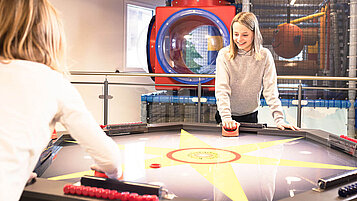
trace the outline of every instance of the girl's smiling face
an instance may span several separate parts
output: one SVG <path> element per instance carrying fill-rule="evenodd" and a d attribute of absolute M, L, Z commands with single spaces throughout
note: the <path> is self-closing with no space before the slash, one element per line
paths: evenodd
<path fill-rule="evenodd" d="M 238 48 L 248 52 L 249 51 L 251 50 L 253 42 L 253 37 L 254 33 L 250 29 L 238 22 L 234 22 L 236 23 L 233 23 L 233 40 L 238 47 Z"/>

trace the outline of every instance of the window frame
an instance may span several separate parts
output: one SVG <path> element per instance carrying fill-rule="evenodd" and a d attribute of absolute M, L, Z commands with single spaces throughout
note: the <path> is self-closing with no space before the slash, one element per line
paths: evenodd
<path fill-rule="evenodd" d="M 155 16 L 156 9 L 157 5 L 150 4 L 148 3 L 150 2 L 146 3 L 130 0 L 125 0 L 124 3 L 124 45 L 124 49 L 123 53 L 124 53 L 123 57 L 124 61 L 124 71 L 127 72 L 141 72 L 145 73 L 149 70 L 147 69 L 143 69 L 146 67 L 128 67 L 127 63 L 127 47 L 128 43 L 127 38 L 127 12 L 128 4 L 130 5 L 147 8 L 149 9 L 153 9 L 153 16 Z"/>

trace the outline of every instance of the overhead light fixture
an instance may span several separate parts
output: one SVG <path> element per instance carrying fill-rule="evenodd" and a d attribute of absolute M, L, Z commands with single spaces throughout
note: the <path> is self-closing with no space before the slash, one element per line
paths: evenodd
<path fill-rule="evenodd" d="M 294 5 L 296 0 L 291 0 L 290 4 L 291 6 Z"/>

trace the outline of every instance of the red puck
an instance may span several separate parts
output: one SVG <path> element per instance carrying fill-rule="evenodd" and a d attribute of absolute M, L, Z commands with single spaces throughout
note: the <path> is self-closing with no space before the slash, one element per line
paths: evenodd
<path fill-rule="evenodd" d="M 65 194 L 69 194 L 70 193 L 70 189 L 72 185 L 73 184 L 66 184 L 63 189 L 63 190 Z"/>
<path fill-rule="evenodd" d="M 149 166 L 152 168 L 161 168 L 161 164 L 154 163 Z"/>

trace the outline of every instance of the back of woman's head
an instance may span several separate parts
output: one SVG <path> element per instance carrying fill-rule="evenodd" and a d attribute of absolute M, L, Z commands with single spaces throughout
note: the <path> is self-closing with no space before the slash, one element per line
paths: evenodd
<path fill-rule="evenodd" d="M 230 58 L 234 58 L 238 51 L 238 46 L 234 43 L 233 38 L 233 24 L 237 22 L 243 25 L 253 32 L 254 33 L 253 40 L 252 49 L 255 54 L 256 60 L 260 60 L 262 56 L 260 51 L 262 46 L 263 40 L 262 36 L 260 32 L 258 20 L 254 14 L 250 12 L 239 12 L 233 19 L 231 23 L 230 29 L 231 33 L 230 40 Z"/>
<path fill-rule="evenodd" d="M 16 59 L 21 60 L 28 60 L 44 64 L 60 72 L 65 72 L 64 64 L 65 58 L 65 39 L 62 24 L 58 14 L 54 7 L 46 0 L 0 0 L 0 61 L 12 60 Z"/>

